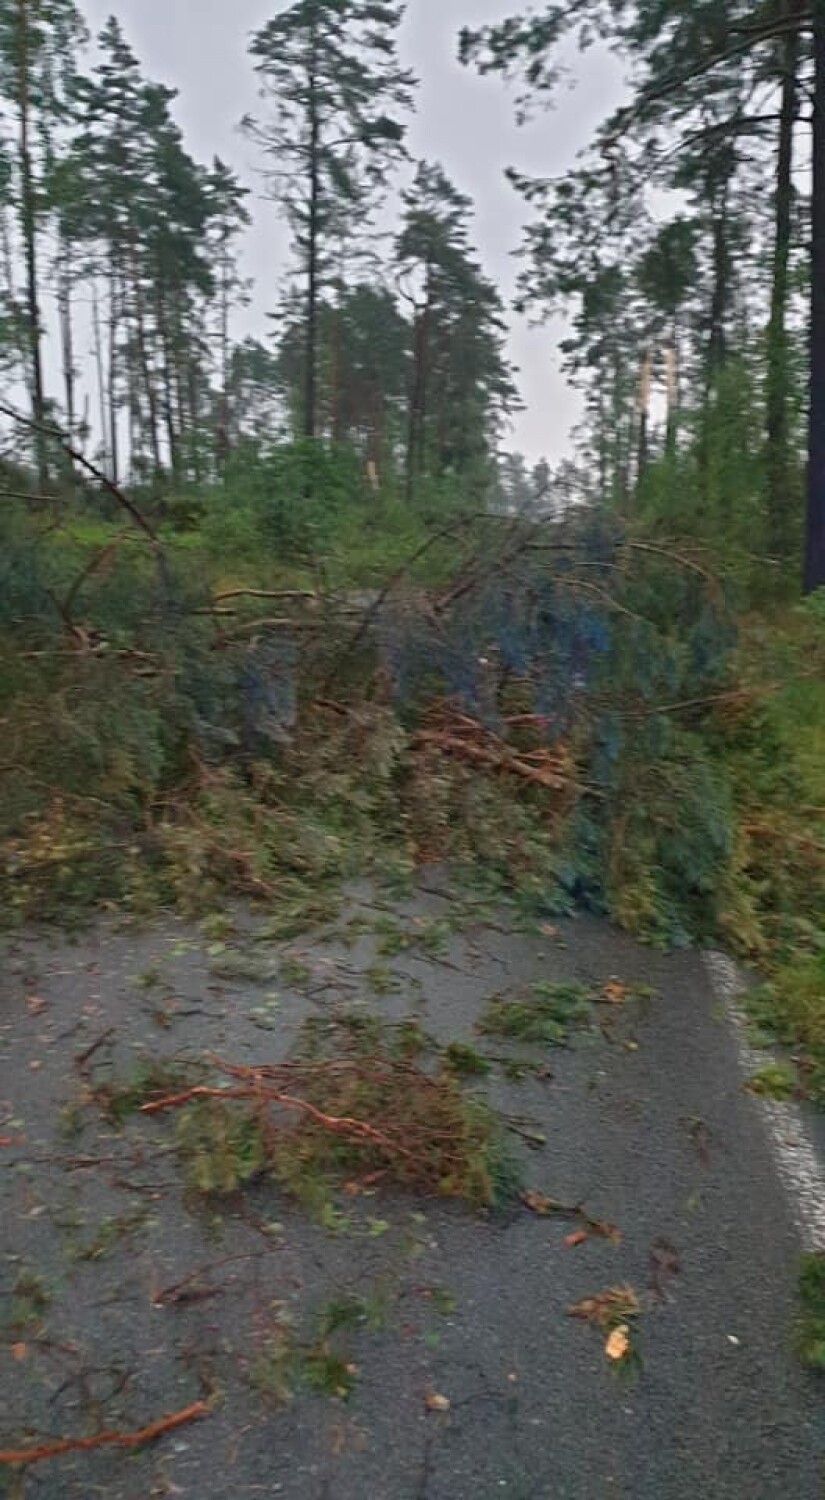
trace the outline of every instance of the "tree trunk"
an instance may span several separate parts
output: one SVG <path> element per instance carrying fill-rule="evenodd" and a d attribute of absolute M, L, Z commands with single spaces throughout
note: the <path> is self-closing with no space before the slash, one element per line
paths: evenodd
<path fill-rule="evenodd" d="M 155 295 L 155 315 L 162 353 L 163 367 L 163 409 L 169 452 L 169 461 L 173 474 L 177 478 L 179 467 L 178 434 L 175 427 L 173 370 L 165 303 L 164 290 L 161 285 L 161 274 L 159 268 L 156 272 Z"/>
<path fill-rule="evenodd" d="M 790 474 L 789 451 L 789 356 L 787 318 L 794 193 L 793 184 L 794 140 L 799 104 L 799 81 L 800 37 L 798 32 L 792 32 L 780 42 L 781 74 L 781 97 L 775 199 L 775 228 L 771 304 L 767 338 L 766 455 L 769 547 L 777 558 L 787 557 L 790 548 L 789 525 Z M 797 10 L 796 0 L 780 0 L 780 19 L 789 20 Z"/>
<path fill-rule="evenodd" d="M 42 335 L 39 296 L 36 193 L 31 152 L 31 120 L 29 28 L 29 0 L 18 0 L 19 30 L 20 35 L 18 65 L 20 198 L 21 227 L 23 236 L 26 274 L 27 325 L 32 416 L 35 423 L 34 436 L 35 455 L 40 485 L 45 490 L 49 481 L 47 444 L 43 428 L 45 417 L 45 401 L 41 343 Z"/>
<path fill-rule="evenodd" d="M 317 72 L 318 62 L 317 22 L 313 21 L 310 50 L 308 104 L 309 114 L 309 188 L 307 254 L 307 282 L 304 417 L 304 436 L 309 442 L 316 438 L 318 312 L 321 187 L 320 165 L 321 127 Z"/>
<path fill-rule="evenodd" d="M 74 362 L 74 332 L 73 328 L 71 252 L 66 238 L 62 236 L 58 267 L 58 301 L 66 415 L 66 427 L 70 440 L 73 438 L 76 424 L 75 401 L 77 371 Z"/>
<path fill-rule="evenodd" d="M 118 401 L 118 351 L 117 347 L 118 325 L 118 288 L 116 259 L 113 251 L 109 269 L 109 363 L 108 386 L 108 421 L 111 479 L 116 485 L 119 481 Z"/>
<path fill-rule="evenodd" d="M 665 352 L 667 403 L 665 451 L 669 460 L 676 457 L 679 419 L 680 395 L 680 374 L 679 331 L 677 322 L 674 318 L 669 346 Z"/>
<path fill-rule="evenodd" d="M 229 371 L 230 264 L 228 222 L 223 228 L 221 239 L 221 261 L 219 347 L 220 377 L 220 392 L 218 400 L 215 439 L 215 460 L 218 473 L 223 474 L 231 448 L 230 427 Z"/>
<path fill-rule="evenodd" d="M 637 491 L 641 486 L 649 464 L 649 415 L 652 369 L 652 356 L 649 348 L 645 348 L 641 358 L 637 396 Z"/>
<path fill-rule="evenodd" d="M 106 388 L 104 373 L 103 348 L 103 341 L 97 283 L 96 279 L 92 285 L 92 313 L 95 361 L 98 385 L 101 443 L 104 456 L 104 466 L 108 467 L 110 463 L 108 451 Z"/>
<path fill-rule="evenodd" d="M 428 392 L 429 335 L 431 291 L 430 266 L 426 271 L 425 301 L 415 321 L 412 381 L 409 402 L 405 495 L 408 504 L 413 499 L 416 478 L 423 468 L 426 431 Z"/>
<path fill-rule="evenodd" d="M 163 467 L 160 443 L 158 404 L 153 375 L 150 366 L 146 328 L 146 318 L 141 283 L 135 231 L 132 226 L 130 233 L 132 296 L 138 359 L 146 397 L 150 446 L 155 473 L 160 474 Z"/>
<path fill-rule="evenodd" d="M 825 0 L 814 0 L 814 57 L 815 63 L 812 153 L 813 165 L 811 271 L 811 348 L 809 458 L 804 569 L 804 590 L 811 592 L 825 585 Z"/>
<path fill-rule="evenodd" d="M 728 200 L 729 184 L 725 181 L 713 207 L 712 257 L 713 263 L 713 286 L 711 302 L 708 354 L 708 387 L 712 388 L 716 376 L 725 360 L 727 345 L 726 327 L 731 293 L 730 259 L 728 243 Z"/>

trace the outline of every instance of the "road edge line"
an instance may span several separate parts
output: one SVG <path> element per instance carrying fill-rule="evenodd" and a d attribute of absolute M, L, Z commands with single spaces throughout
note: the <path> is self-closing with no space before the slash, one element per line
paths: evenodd
<path fill-rule="evenodd" d="M 795 1102 L 759 1098 L 760 1114 L 764 1122 L 777 1172 L 787 1197 L 794 1222 L 806 1252 L 825 1252 L 825 1168 L 805 1123 L 802 1112 Z M 724 1007 L 735 1040 L 740 1068 L 746 1080 L 775 1059 L 771 1053 L 752 1044 L 748 1034 L 748 1020 L 740 1002 L 744 987 L 737 964 L 722 952 L 706 951 L 702 956 L 714 993 Z"/>

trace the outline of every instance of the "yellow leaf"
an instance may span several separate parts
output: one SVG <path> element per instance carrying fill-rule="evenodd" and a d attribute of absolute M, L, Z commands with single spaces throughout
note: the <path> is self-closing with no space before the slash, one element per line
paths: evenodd
<path fill-rule="evenodd" d="M 428 1410 L 434 1412 L 446 1412 L 450 1410 L 451 1404 L 449 1398 L 441 1394 L 434 1392 L 428 1392 L 425 1397 L 425 1405 Z"/>
<path fill-rule="evenodd" d="M 630 1345 L 629 1328 L 627 1324 L 620 1324 L 610 1333 L 605 1346 L 605 1353 L 608 1359 L 615 1361 L 619 1361 L 625 1358 L 629 1351 Z"/>
<path fill-rule="evenodd" d="M 27 1345 L 22 1342 L 15 1342 L 10 1347 L 10 1351 L 14 1360 L 19 1362 L 24 1360 L 27 1355 Z"/>

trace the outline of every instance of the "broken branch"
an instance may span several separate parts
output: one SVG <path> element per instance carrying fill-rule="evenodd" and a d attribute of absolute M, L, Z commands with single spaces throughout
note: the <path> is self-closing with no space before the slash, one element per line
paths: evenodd
<path fill-rule="evenodd" d="M 206 1402 L 199 1400 L 177 1412 L 169 1414 L 142 1428 L 132 1432 L 106 1431 L 84 1438 L 66 1438 L 18 1449 L 0 1449 L 0 1463 L 9 1464 L 28 1465 L 61 1456 L 68 1453 L 92 1450 L 103 1447 L 120 1447 L 130 1449 L 141 1447 L 182 1426 L 209 1414 L 210 1408 Z"/>

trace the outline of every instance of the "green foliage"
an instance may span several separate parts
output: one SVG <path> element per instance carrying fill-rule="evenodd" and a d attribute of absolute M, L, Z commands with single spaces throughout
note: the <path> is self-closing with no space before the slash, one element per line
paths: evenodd
<path fill-rule="evenodd" d="M 730 859 L 734 839 L 732 799 L 724 770 L 714 763 L 700 737 L 663 720 L 655 733 L 658 749 L 653 749 L 652 735 L 641 728 L 619 762 L 613 812 L 608 831 L 606 888 L 610 912 L 623 927 L 662 945 L 711 935 L 716 929 L 719 888 Z"/>
<path fill-rule="evenodd" d="M 573 983 L 555 983 L 540 981 L 527 993 L 520 997 L 494 996 L 488 1002 L 479 1027 L 482 1032 L 499 1036 L 509 1040 L 555 1046 L 565 1045 L 573 1031 L 587 1024 L 591 1017 L 592 995 L 586 987 Z"/>
<path fill-rule="evenodd" d="M 222 485 L 207 493 L 202 534 L 205 547 L 214 559 L 244 560 L 254 556 L 258 548 L 277 558 L 311 558 L 327 551 L 342 513 L 353 512 L 364 518 L 366 511 L 367 492 L 361 467 L 353 450 L 316 443 L 292 442 L 267 447 L 248 443 L 235 451 L 225 466 Z"/>
<path fill-rule="evenodd" d="M 796 1078 L 794 1070 L 788 1063 L 772 1062 L 766 1064 L 749 1077 L 747 1084 L 748 1089 L 751 1093 L 776 1100 L 786 1100 L 792 1098 L 796 1087 Z"/>
<path fill-rule="evenodd" d="M 803 1255 L 799 1278 L 799 1311 L 796 1328 L 796 1345 L 799 1356 L 804 1365 L 816 1371 L 825 1370 L 825 1255 L 817 1252 Z"/>
<path fill-rule="evenodd" d="M 460 1042 L 451 1042 L 444 1051 L 444 1065 L 458 1077 L 485 1077 L 491 1070 L 491 1065 L 488 1059 L 474 1047 L 469 1044 Z"/>

